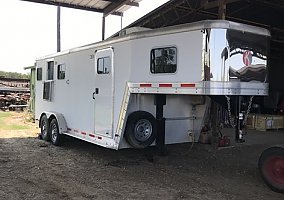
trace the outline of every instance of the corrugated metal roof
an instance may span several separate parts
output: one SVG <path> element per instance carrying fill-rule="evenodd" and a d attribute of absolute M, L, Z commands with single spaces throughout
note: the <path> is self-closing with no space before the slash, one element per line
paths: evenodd
<path fill-rule="evenodd" d="M 97 12 L 103 13 L 106 16 L 111 14 L 118 15 L 122 15 L 124 11 L 128 9 L 132 6 L 139 6 L 139 2 L 143 0 L 21 0 L 30 2 L 39 3 L 58 6 L 66 7 L 70 8 L 79 9 Z"/>

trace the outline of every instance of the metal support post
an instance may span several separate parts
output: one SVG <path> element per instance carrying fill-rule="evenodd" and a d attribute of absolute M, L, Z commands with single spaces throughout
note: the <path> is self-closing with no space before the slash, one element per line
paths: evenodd
<path fill-rule="evenodd" d="M 60 52 L 61 50 L 61 26 L 60 28 L 61 17 L 60 6 L 57 6 L 57 52 Z"/>
<path fill-rule="evenodd" d="M 165 143 L 165 119 L 163 115 L 163 106 L 166 105 L 166 95 L 162 94 L 158 94 L 156 95 L 155 96 L 156 114 L 156 121 L 157 131 L 156 146 L 158 151 L 160 155 L 167 155 L 167 151 Z"/>
<path fill-rule="evenodd" d="M 119 25 L 121 25 L 120 29 L 122 30 L 123 26 L 123 15 L 121 15 L 121 24 Z"/>
<path fill-rule="evenodd" d="M 211 104 L 211 122 L 212 130 L 211 145 L 213 149 L 217 149 L 218 145 L 218 139 L 219 135 L 218 130 L 218 122 L 217 118 L 218 114 L 217 115 L 218 109 L 218 104 L 214 101 L 212 99 Z"/>
<path fill-rule="evenodd" d="M 102 40 L 106 39 L 105 38 L 105 16 L 103 16 L 102 19 Z"/>

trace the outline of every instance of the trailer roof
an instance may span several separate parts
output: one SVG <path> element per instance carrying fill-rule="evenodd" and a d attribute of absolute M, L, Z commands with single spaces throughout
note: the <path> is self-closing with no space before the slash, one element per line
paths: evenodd
<path fill-rule="evenodd" d="M 118 15 L 122 16 L 124 11 L 128 10 L 131 6 L 135 6 L 138 7 L 141 0 L 21 0 L 24 1 L 38 3 L 50 5 L 60 6 L 65 7 L 84 10 L 103 13 L 105 17 L 111 14 Z"/>

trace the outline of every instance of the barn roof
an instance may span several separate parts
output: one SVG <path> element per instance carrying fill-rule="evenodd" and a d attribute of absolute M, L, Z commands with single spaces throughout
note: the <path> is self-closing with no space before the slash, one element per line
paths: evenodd
<path fill-rule="evenodd" d="M 65 7 L 84 10 L 103 13 L 105 17 L 111 14 L 118 15 L 122 15 L 124 11 L 128 9 L 132 6 L 139 6 L 139 2 L 142 0 L 21 0 L 24 1 L 52 5 Z"/>

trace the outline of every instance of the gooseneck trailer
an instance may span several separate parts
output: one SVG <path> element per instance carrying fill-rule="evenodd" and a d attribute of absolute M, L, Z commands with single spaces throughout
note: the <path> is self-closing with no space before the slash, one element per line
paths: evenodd
<path fill-rule="evenodd" d="M 160 126 L 164 124 L 165 134 L 164 139 L 166 144 L 189 142 L 193 140 L 197 141 L 202 127 L 208 118 L 210 103 L 210 96 L 217 96 L 221 98 L 236 96 L 261 96 L 268 95 L 268 83 L 266 83 L 269 31 L 265 29 L 223 20 L 214 21 L 210 20 L 152 30 L 134 29 L 127 34 L 89 45 L 65 51 L 41 58 L 36 61 L 37 78 L 36 83 L 36 94 L 35 115 L 41 128 L 41 134 L 44 139 L 51 139 L 52 144 L 59 144 L 61 134 L 67 135 L 109 148 L 116 149 L 131 147 L 138 148 L 143 148 L 153 144 L 159 134 Z"/>
<path fill-rule="evenodd" d="M 143 148 L 156 144 L 162 147 L 165 144 L 192 142 L 198 141 L 201 129 L 209 121 L 211 98 L 223 99 L 227 102 L 231 125 L 236 128 L 236 139 L 242 140 L 242 120 L 245 122 L 253 96 L 268 96 L 268 85 L 267 80 L 270 34 L 268 30 L 258 27 L 221 20 L 209 20 L 152 30 L 138 28 L 124 31 L 126 34 L 93 44 L 72 49 L 40 58 L 36 61 L 35 108 L 35 117 L 39 122 L 41 130 L 41 137 L 45 140 L 50 140 L 52 144 L 59 145 L 63 134 L 68 135 L 98 145 L 113 149 L 130 148 Z M 273 149 L 264 152 L 259 161 L 259 166 L 263 177 L 270 187 L 283 192 L 284 157 L 283 150 Z M 231 110 L 232 105 L 231 98 L 238 99 L 248 96 L 250 100 L 248 108 L 244 117 L 240 111 L 240 101 L 236 101 L 237 115 L 237 121 L 233 121 Z"/>

